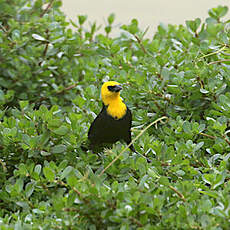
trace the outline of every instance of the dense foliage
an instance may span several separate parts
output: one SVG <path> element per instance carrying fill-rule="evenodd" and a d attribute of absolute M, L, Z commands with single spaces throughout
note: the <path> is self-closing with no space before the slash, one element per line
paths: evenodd
<path fill-rule="evenodd" d="M 160 25 L 151 39 L 145 38 L 135 19 L 128 25 L 122 25 L 122 34 L 112 39 L 111 34 L 115 15 L 109 15 L 104 32 L 99 33 L 96 23 L 91 24 L 90 29 L 86 29 L 86 16 L 78 16 L 78 22 L 70 22 L 76 30 L 71 30 L 65 17 L 59 8 L 62 2 L 55 0 L 0 0 L 0 177 L 0 229 L 7 229 L 210 229 L 214 230 L 229 229 L 230 223 L 230 139 L 229 135 L 230 109 L 230 22 L 223 19 L 228 11 L 227 7 L 219 6 L 208 11 L 209 17 L 203 22 L 199 19 L 187 21 L 185 25 Z M 133 145 L 138 151 L 153 161 L 149 164 L 140 156 L 131 154 L 124 143 L 117 143 L 112 150 L 106 150 L 100 156 L 81 150 L 81 143 L 86 140 L 88 127 L 101 108 L 100 89 L 102 82 L 110 79 L 124 83 L 123 97 L 133 112 L 133 138 L 140 135 Z M 102 172 L 123 150 L 124 152 L 109 168 Z M 144 128 L 158 119 L 162 119 L 147 129 Z"/>

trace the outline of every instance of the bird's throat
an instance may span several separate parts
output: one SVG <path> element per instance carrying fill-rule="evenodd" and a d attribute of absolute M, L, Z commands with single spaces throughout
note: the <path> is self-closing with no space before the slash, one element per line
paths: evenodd
<path fill-rule="evenodd" d="M 127 108 L 125 104 L 120 97 L 115 97 L 117 98 L 112 98 L 109 100 L 108 100 L 106 104 L 104 103 L 107 107 L 107 113 L 115 119 L 121 119 L 126 114 Z"/>

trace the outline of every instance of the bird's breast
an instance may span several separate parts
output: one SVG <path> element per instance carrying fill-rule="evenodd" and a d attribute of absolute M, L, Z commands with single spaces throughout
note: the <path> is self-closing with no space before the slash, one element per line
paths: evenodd
<path fill-rule="evenodd" d="M 115 101 L 113 102 L 108 105 L 106 110 L 108 114 L 114 118 L 114 119 L 118 120 L 124 117 L 126 113 L 127 109 L 126 105 L 121 101 Z"/>

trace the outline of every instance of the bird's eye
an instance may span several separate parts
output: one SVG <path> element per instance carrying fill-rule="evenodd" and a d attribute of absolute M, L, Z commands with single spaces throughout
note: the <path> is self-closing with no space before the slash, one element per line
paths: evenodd
<path fill-rule="evenodd" d="M 115 86 L 108 86 L 108 90 L 110 91 L 114 91 Z"/>
<path fill-rule="evenodd" d="M 120 91 L 121 89 L 122 91 L 122 86 L 120 85 L 115 85 L 113 86 L 108 86 L 108 90 L 112 92 L 116 92 L 116 93 Z"/>

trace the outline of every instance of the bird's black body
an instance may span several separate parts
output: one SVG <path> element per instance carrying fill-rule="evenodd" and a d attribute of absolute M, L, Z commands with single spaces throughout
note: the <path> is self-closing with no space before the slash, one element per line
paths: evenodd
<path fill-rule="evenodd" d="M 104 145 L 107 144 L 112 144 L 118 141 L 122 140 L 126 142 L 128 145 L 131 141 L 131 133 L 132 115 L 130 109 L 127 107 L 125 115 L 120 119 L 116 119 L 111 116 L 107 113 L 107 108 L 103 103 L 103 107 L 101 111 L 95 119 L 91 125 L 88 134 L 88 138 L 90 142 L 90 149 L 95 150 L 99 147 Z M 132 146 L 131 144 L 130 149 L 135 152 L 133 145 Z"/>
<path fill-rule="evenodd" d="M 132 115 L 130 110 L 125 104 L 120 96 L 120 90 L 122 90 L 121 85 L 117 82 L 112 81 L 108 81 L 103 84 L 101 90 L 101 95 L 103 104 L 103 108 L 92 123 L 90 127 L 88 132 L 89 148 L 95 153 L 102 151 L 104 147 L 110 147 L 114 143 L 118 141 L 125 141 L 128 146 L 131 142 L 131 133 Z M 134 146 L 130 144 L 130 150 L 138 154 L 144 158 L 145 158 L 150 164 L 151 160 L 136 152 Z M 82 147 L 83 150 L 87 150 L 83 145 Z"/>

